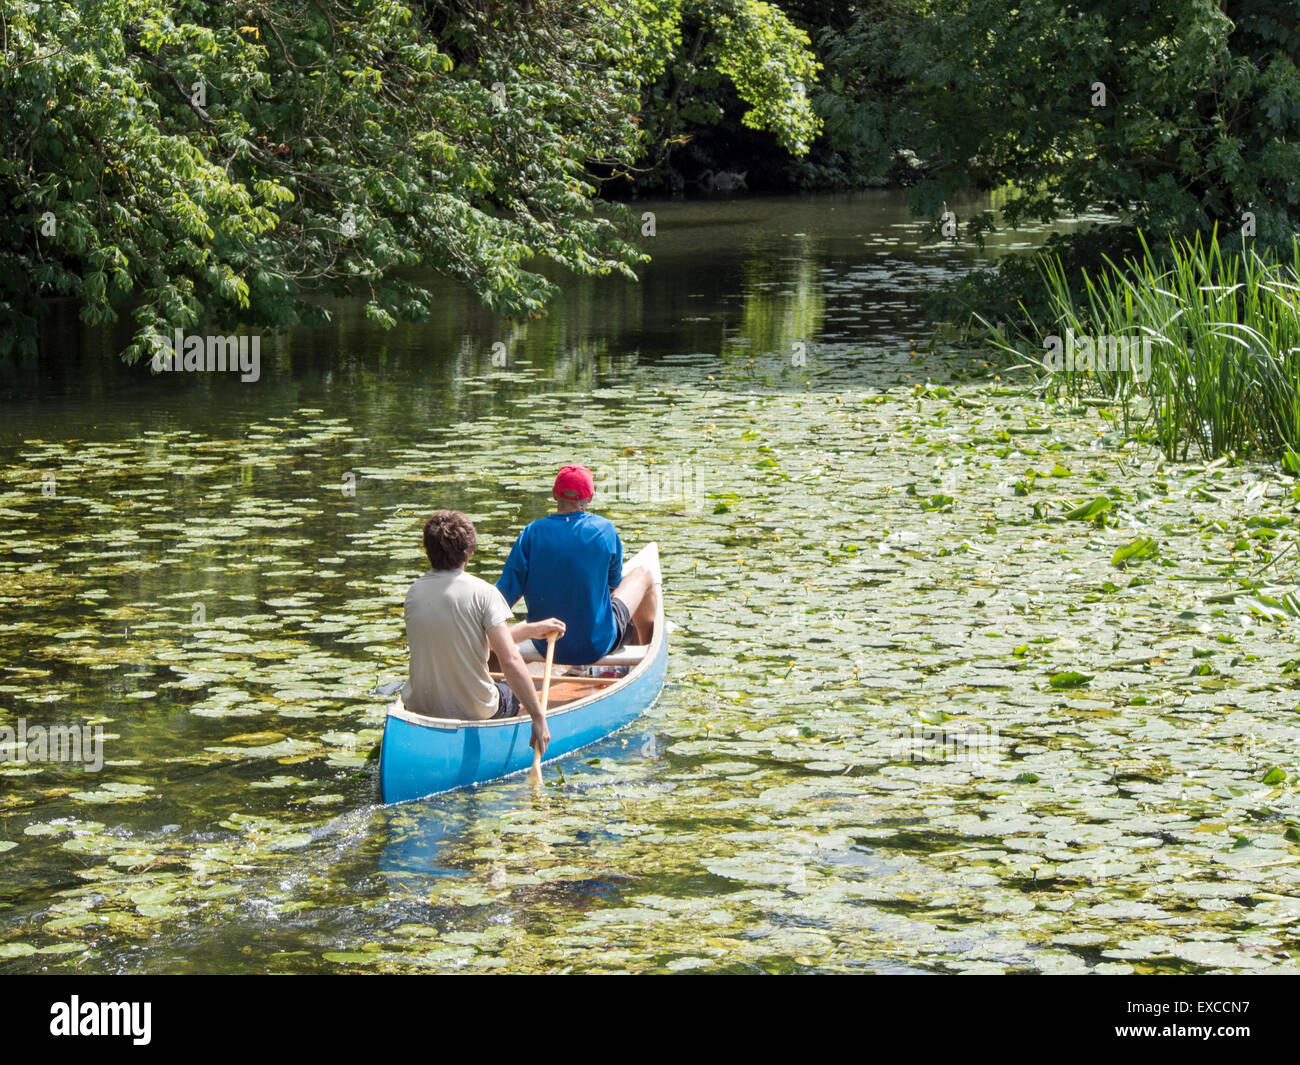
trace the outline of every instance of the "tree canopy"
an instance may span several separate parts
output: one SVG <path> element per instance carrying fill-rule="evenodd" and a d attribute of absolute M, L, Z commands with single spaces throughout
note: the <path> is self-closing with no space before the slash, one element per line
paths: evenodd
<path fill-rule="evenodd" d="M 1099 0 L 1086 4 L 1022 0 L 1010 8 L 999 0 L 883 0 L 857 6 L 849 27 L 824 33 L 819 42 L 828 67 L 827 87 L 817 101 L 832 144 L 867 166 L 879 166 L 902 147 L 922 160 L 912 192 L 918 210 L 931 216 L 960 189 L 1012 186 L 1015 192 L 1003 209 L 1006 221 L 1052 220 L 1064 211 L 1109 210 L 1156 235 L 1247 229 L 1267 243 L 1287 249 L 1300 221 L 1300 25 L 1294 4 L 1277 0 L 1147 0 Z"/>
<path fill-rule="evenodd" d="M 1300 20 L 1287 0 L 1097 0 L 1086 5 L 1052 0 L 882 0 L 845 4 L 822 0 L 278 0 L 0 0 L 0 354 L 36 351 L 41 311 L 49 297 L 71 297 L 89 323 L 133 320 L 129 359 L 146 353 L 157 336 L 207 320 L 282 328 L 328 316 L 320 295 L 364 293 L 368 315 L 385 325 L 430 314 L 429 269 L 460 280 L 486 305 L 506 315 L 539 315 L 556 288 L 540 268 L 545 261 L 585 275 L 632 274 L 642 260 L 631 214 L 608 198 L 663 188 L 679 193 L 710 168 L 760 168 L 765 189 L 895 183 L 909 186 L 915 211 L 932 218 L 961 190 L 1005 188 L 1004 220 L 1011 224 L 1100 208 L 1123 217 L 1108 241 L 1141 228 L 1155 238 L 1218 231 L 1285 250 L 1300 224 Z M 989 214 L 965 220 L 975 236 L 995 221 Z"/>
<path fill-rule="evenodd" d="M 429 267 L 464 282 L 487 305 L 512 316 L 539 313 L 555 288 L 535 267 L 544 259 L 584 274 L 627 273 L 642 259 L 625 218 L 592 203 L 602 177 L 637 163 L 648 144 L 644 105 L 681 45 L 683 28 L 709 23 L 711 63 L 751 105 L 750 123 L 772 129 L 794 151 L 804 147 L 816 128 L 809 104 L 792 86 L 812 74 L 812 60 L 796 43 L 775 41 L 783 20 L 776 8 L 750 0 L 706 4 L 692 0 L 535 0 L 525 3 L 478 0 L 248 0 L 216 6 L 199 0 L 5 0 L 0 8 L 0 132 L 6 146 L 0 172 L 0 351 L 35 351 L 42 297 L 75 297 L 87 322 L 108 322 L 127 312 L 134 320 L 133 360 L 171 329 L 214 319 L 284 327 L 325 315 L 316 298 L 323 292 L 365 292 L 368 315 L 383 323 L 428 315 L 431 297 L 414 272 Z"/>

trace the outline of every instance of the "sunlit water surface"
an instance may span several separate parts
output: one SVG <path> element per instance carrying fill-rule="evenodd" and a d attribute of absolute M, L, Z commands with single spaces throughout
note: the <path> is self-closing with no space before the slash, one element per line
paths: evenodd
<path fill-rule="evenodd" d="M 0 971 L 1114 971 L 1295 969 L 1300 914 L 1294 646 L 1285 623 L 1220 596 L 1292 534 L 1290 488 L 1265 469 L 1159 465 L 1100 409 L 1050 406 L 957 349 L 931 344 L 919 307 L 933 285 L 1043 233 L 1003 234 L 983 250 L 926 243 L 897 195 L 635 205 L 657 214 L 642 283 L 571 281 L 548 319 L 508 324 L 446 285 L 433 321 L 384 333 L 343 303 L 327 328 L 264 340 L 259 382 L 148 373 L 108 358 L 115 339 L 56 309 L 42 365 L 3 368 L 0 442 L 0 726 L 102 725 L 103 770 L 34 761 L 0 761 Z M 374 761 L 386 700 L 372 690 L 404 675 L 403 593 L 422 569 L 420 519 L 435 507 L 464 509 L 481 532 L 472 571 L 493 581 L 518 528 L 543 513 L 553 470 L 578 460 L 599 472 L 597 510 L 616 521 L 629 548 L 660 542 L 672 634 L 668 685 L 636 726 L 549 769 L 543 794 L 516 779 L 392 808 L 379 806 Z M 1114 499 L 1114 523 L 1100 530 L 1060 515 L 1102 493 Z M 1160 556 L 1122 569 L 1111 555 L 1141 534 L 1159 541 Z"/>

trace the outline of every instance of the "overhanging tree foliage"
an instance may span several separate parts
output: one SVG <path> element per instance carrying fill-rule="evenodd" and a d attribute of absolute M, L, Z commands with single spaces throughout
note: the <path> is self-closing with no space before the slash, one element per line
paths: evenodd
<path fill-rule="evenodd" d="M 703 129 L 719 126 L 728 118 L 738 127 L 772 133 L 775 154 L 805 155 L 822 127 L 810 101 L 820 66 L 812 52 L 808 33 L 793 23 L 779 5 L 758 0 L 637 0 L 640 61 L 637 70 L 643 85 L 641 111 L 645 156 L 635 174 L 625 171 L 617 175 L 635 180 L 643 187 L 666 185 L 679 190 L 682 180 L 674 165 L 673 154 Z M 727 103 L 735 105 L 732 115 L 727 113 Z"/>
<path fill-rule="evenodd" d="M 193 0 L 3 0 L 0 9 L 0 352 L 35 352 L 41 297 L 73 296 L 88 322 L 109 322 L 125 311 L 135 320 L 131 360 L 153 350 L 154 338 L 205 321 L 244 321 L 282 327 L 325 314 L 313 300 L 322 292 L 367 292 L 367 314 L 384 324 L 428 314 L 430 297 L 408 268 L 431 267 L 466 283 L 486 305 L 509 314 L 538 314 L 554 288 L 532 265 L 540 257 L 585 274 L 628 273 L 641 258 L 624 220 L 594 210 L 595 175 L 631 166 L 643 151 L 642 89 L 661 76 L 684 24 L 681 0 L 531 0 L 242 0 L 222 5 Z M 765 99 L 782 74 L 767 67 L 731 71 L 753 98 L 756 120 L 797 138 L 807 122 L 798 105 Z M 726 0 L 722 23 L 732 21 L 767 5 Z"/>
<path fill-rule="evenodd" d="M 1097 0 L 1088 4 L 1034 0 L 876 0 L 855 6 L 848 27 L 828 27 L 817 39 L 827 67 L 826 87 L 815 102 L 826 120 L 829 143 L 864 167 L 879 171 L 899 149 L 913 149 L 923 162 L 911 191 L 914 207 L 932 218 L 959 190 L 1012 186 L 1016 192 L 1003 209 L 1007 221 L 1052 220 L 1065 210 L 1109 209 L 1155 236 L 1179 236 L 1197 232 L 1254 230 L 1262 242 L 1287 250 L 1300 220 L 1300 23 L 1294 3 L 1281 0 Z"/>
<path fill-rule="evenodd" d="M 1054 219 L 1064 207 L 1078 211 L 1097 206 L 1120 213 L 1151 234 L 1169 235 L 1253 227 L 1263 241 L 1287 248 L 1300 220 L 1300 80 L 1300 28 L 1294 3 L 1260 0 L 1220 3 L 1213 0 L 1103 0 L 1085 5 L 1048 0 L 1023 0 L 1011 9 L 997 0 L 935 0 L 927 5 L 923 31 L 909 42 L 907 61 L 927 101 L 918 150 L 933 164 L 917 191 L 917 203 L 930 212 L 960 188 L 1014 184 L 1019 192 L 1004 209 L 1008 221 Z"/>

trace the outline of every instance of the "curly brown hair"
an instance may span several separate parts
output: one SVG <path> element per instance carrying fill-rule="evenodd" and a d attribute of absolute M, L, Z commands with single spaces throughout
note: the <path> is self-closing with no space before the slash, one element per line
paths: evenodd
<path fill-rule="evenodd" d="M 456 511 L 443 510 L 436 512 L 426 520 L 423 529 L 423 545 L 432 569 L 437 570 L 457 569 L 467 562 L 476 549 L 477 539 L 475 527 L 464 514 Z"/>

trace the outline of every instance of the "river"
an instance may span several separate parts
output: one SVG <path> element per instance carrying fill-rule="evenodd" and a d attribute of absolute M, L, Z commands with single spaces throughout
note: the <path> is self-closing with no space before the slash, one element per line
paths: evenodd
<path fill-rule="evenodd" d="M 258 381 L 227 374 L 154 374 L 111 358 L 122 333 L 87 327 L 56 307 L 40 364 L 0 367 L 0 663 L 0 819 L 0 972 L 659 971 L 1078 972 L 1295 971 L 1300 891 L 1294 619 L 1223 598 L 1295 518 L 1289 484 L 1264 467 L 1162 463 L 1100 407 L 1056 405 L 923 326 L 920 306 L 937 284 L 1009 250 L 1041 242 L 1045 229 L 996 235 L 985 249 L 926 242 L 898 193 L 636 204 L 656 217 L 642 280 L 569 280 L 548 318 L 507 324 L 444 283 L 433 320 L 384 332 L 340 300 L 327 327 L 263 337 Z M 388 700 L 372 692 L 405 671 L 402 595 L 423 569 L 420 520 L 436 507 L 465 510 L 481 533 L 470 571 L 494 581 L 518 528 L 545 513 L 554 470 L 577 460 L 598 472 L 596 510 L 615 521 L 629 550 L 659 541 L 672 634 L 668 684 L 656 706 L 632 728 L 547 770 L 542 794 L 516 779 L 387 809 L 378 804 L 374 751 Z M 64 725 L 101 729 L 103 766 L 22 757 L 16 731 Z M 1107 525 L 1062 520 L 1070 508 L 1104 493 L 1114 504 Z M 1143 535 L 1159 543 L 1154 558 L 1115 566 L 1113 552 Z"/>

